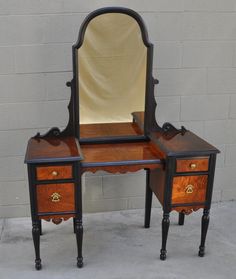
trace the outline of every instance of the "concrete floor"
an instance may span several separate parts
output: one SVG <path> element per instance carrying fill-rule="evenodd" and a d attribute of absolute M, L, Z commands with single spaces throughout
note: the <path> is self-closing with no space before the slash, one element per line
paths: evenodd
<path fill-rule="evenodd" d="M 210 223 L 206 245 L 206 256 L 200 259 L 197 255 L 200 238 L 200 222 L 202 210 L 186 217 L 185 227 L 177 226 L 177 214 L 173 212 L 171 216 L 171 223 L 167 247 L 168 251 L 167 260 L 163 262 L 159 260 L 159 253 L 161 242 L 161 209 L 153 209 L 151 229 L 143 229 L 143 210 L 135 210 L 105 213 L 85 214 L 84 219 L 84 243 L 83 248 L 84 266 L 81 270 L 76 268 L 76 252 L 75 237 L 72 231 L 72 220 L 68 221 L 56 226 L 51 223 L 43 222 L 43 235 L 41 239 L 41 255 L 43 267 L 41 271 L 34 271 L 34 254 L 31 233 L 31 222 L 29 218 L 21 218 L 0 220 L 0 279 L 23 278 L 58 279 L 62 278 L 117 279 L 125 278 L 134 279 L 168 278 L 173 279 L 201 278 L 214 279 L 220 278 L 236 279 L 236 202 L 213 204 Z"/>

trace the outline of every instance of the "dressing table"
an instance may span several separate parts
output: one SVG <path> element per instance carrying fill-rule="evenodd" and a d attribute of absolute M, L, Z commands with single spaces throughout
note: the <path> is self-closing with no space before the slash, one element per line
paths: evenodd
<path fill-rule="evenodd" d="M 141 169 L 146 169 L 146 194 L 144 227 L 148 228 L 150 224 L 152 198 L 153 192 L 163 206 L 161 261 L 166 259 L 166 247 L 169 224 L 170 211 L 175 210 L 179 212 L 179 225 L 184 225 L 184 216 L 202 208 L 203 212 L 201 228 L 201 240 L 199 250 L 199 256 L 204 256 L 205 241 L 208 227 L 214 176 L 216 155 L 220 151 L 182 126 L 179 130 L 169 123 L 165 123 L 162 127 L 157 124 L 155 117 L 156 103 L 154 97 L 154 87 L 159 81 L 152 77 L 153 45 L 149 42 L 146 28 L 140 15 L 129 9 L 118 7 L 110 7 L 97 10 L 88 15 L 81 26 L 77 43 L 72 47 L 73 69 L 73 79 L 66 84 L 71 90 L 71 97 L 69 105 L 69 119 L 67 127 L 62 131 L 57 128 L 53 128 L 44 135 L 38 134 L 29 140 L 25 158 L 28 169 L 28 174 L 32 223 L 32 232 L 35 251 L 35 266 L 37 270 L 41 269 L 40 246 L 40 236 L 42 232 L 41 219 L 51 221 L 56 224 L 73 217 L 74 230 L 78 250 L 77 263 L 78 268 L 83 267 L 82 246 L 83 235 L 82 212 L 82 192 L 81 175 L 86 172 L 94 172 L 101 170 L 113 173 L 135 172 Z"/>

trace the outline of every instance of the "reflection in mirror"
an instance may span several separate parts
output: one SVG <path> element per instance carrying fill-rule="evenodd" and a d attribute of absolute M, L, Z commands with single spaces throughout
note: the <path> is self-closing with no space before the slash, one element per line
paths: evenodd
<path fill-rule="evenodd" d="M 78 70 L 77 72 L 79 89 L 80 117 L 80 124 L 113 123 L 133 122 L 131 112 L 144 111 L 145 107 L 146 73 L 147 53 L 147 49 L 143 42 L 140 27 L 134 18 L 125 14 L 117 13 L 106 13 L 93 18 L 89 23 L 85 32 L 83 44 L 77 51 L 77 64 Z M 129 131 L 124 132 L 129 135 Z"/>

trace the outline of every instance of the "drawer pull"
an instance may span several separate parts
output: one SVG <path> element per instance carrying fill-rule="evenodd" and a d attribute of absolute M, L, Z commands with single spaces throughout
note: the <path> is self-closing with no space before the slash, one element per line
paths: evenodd
<path fill-rule="evenodd" d="M 52 176 L 58 176 L 59 173 L 56 171 L 52 171 Z"/>
<path fill-rule="evenodd" d="M 54 202 L 60 202 L 61 195 L 59 193 L 55 192 L 51 195 L 51 201 Z"/>
<path fill-rule="evenodd" d="M 193 192 L 193 187 L 194 189 L 193 185 L 190 184 L 186 186 L 185 191 L 187 194 L 192 194 Z"/>
<path fill-rule="evenodd" d="M 197 164 L 193 163 L 192 163 L 188 166 L 190 166 L 190 169 L 194 170 L 197 166 Z"/>

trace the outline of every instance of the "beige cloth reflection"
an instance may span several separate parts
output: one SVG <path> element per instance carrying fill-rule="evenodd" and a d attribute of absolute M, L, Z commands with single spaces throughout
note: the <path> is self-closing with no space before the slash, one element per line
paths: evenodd
<path fill-rule="evenodd" d="M 127 122 L 132 121 L 131 113 L 135 111 L 144 111 L 146 78 L 146 70 L 147 50 L 142 40 L 140 28 L 137 23 L 132 17 L 122 14 L 111 13 L 98 16 L 91 21 L 86 30 L 83 44 L 77 53 L 77 59 L 79 66 L 79 75 L 80 124 L 95 123 Z"/>

